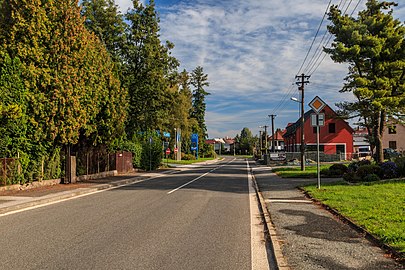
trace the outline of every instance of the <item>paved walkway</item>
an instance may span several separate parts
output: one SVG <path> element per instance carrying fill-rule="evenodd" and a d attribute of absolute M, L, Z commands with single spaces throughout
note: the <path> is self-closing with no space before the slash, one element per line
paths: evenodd
<path fill-rule="evenodd" d="M 270 167 L 253 167 L 253 173 L 264 198 L 282 248 L 282 252 L 290 268 L 302 270 L 309 269 L 360 269 L 368 270 L 373 269 L 377 270 L 384 269 L 405 269 L 404 266 L 399 265 L 392 259 L 386 256 L 380 248 L 372 244 L 348 225 L 339 220 L 333 215 L 308 199 L 295 187 L 307 184 L 316 184 L 317 179 L 283 179 L 272 173 Z M 322 179 L 323 183 L 336 181 L 336 179 Z"/>

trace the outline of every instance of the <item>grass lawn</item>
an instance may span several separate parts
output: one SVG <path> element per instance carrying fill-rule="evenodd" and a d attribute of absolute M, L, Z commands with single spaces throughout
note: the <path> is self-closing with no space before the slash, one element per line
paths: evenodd
<path fill-rule="evenodd" d="M 314 186 L 305 187 L 306 190 L 315 198 L 337 210 L 343 215 L 364 228 L 369 232 L 397 250 L 401 252 L 405 252 L 405 179 L 399 181 L 371 183 L 373 184 L 353 185 L 340 184 L 330 185 L 325 185 L 319 190 Z"/>
<path fill-rule="evenodd" d="M 274 172 L 281 177 L 286 178 L 316 178 L 317 176 L 317 168 L 316 164 L 311 166 L 307 166 L 305 167 L 305 171 L 301 171 L 301 167 L 283 167 L 273 168 L 272 172 Z M 320 167 L 321 171 L 324 168 L 328 168 L 332 165 L 329 164 L 327 165 L 321 165 Z"/>
<path fill-rule="evenodd" d="M 166 159 L 162 159 L 162 163 L 164 164 L 168 163 L 171 164 L 191 164 L 195 163 L 202 162 L 210 160 L 212 160 L 215 158 L 200 158 L 197 160 L 178 160 Z"/>

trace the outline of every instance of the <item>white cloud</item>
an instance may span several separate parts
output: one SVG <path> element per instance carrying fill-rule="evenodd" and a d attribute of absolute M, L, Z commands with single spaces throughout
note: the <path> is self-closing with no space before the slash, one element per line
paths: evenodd
<path fill-rule="evenodd" d="M 238 0 L 197 0 L 172 2 L 163 6 L 164 1 L 156 1 L 161 17 L 161 33 L 162 41 L 169 40 L 176 44 L 172 54 L 179 59 L 182 65 L 181 69 L 185 68 L 190 71 L 199 65 L 203 66 L 210 83 L 208 90 L 212 95 L 207 98 L 207 112 L 206 119 L 210 136 L 234 136 L 235 129 L 239 132 L 245 125 L 255 131 L 260 123 L 269 124 L 267 115 L 273 113 L 277 114 L 276 123 L 277 127 L 284 127 L 289 122 L 295 121 L 298 116 L 296 104 L 288 100 L 290 96 L 297 96 L 298 90 L 290 85 L 295 82 L 295 76 L 308 50 L 328 2 L 324 0 L 258 0 L 254 1 Z M 317 94 L 333 107 L 334 103 L 352 98 L 350 94 L 342 95 L 339 91 L 348 68 L 344 65 L 334 64 L 328 55 L 310 79 L 311 83 L 306 86 L 306 100 L 310 101 Z M 405 3 L 399 3 L 399 7 L 394 10 L 394 17 L 405 19 Z M 314 51 L 325 31 L 326 20 L 313 47 Z M 116 2 L 124 7 L 129 5 L 130 1 L 120 0 Z M 350 13 L 357 1 L 352 1 L 349 11 Z M 333 0 L 331 4 L 339 4 L 341 0 Z M 359 8 L 364 8 L 364 2 Z"/>

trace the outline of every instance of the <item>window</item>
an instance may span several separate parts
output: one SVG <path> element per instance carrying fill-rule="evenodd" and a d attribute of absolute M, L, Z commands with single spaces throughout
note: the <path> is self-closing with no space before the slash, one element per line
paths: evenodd
<path fill-rule="evenodd" d="M 329 129 L 329 133 L 335 133 L 336 132 L 336 128 L 335 123 L 331 123 L 328 125 Z"/>
<path fill-rule="evenodd" d="M 397 149 L 397 145 L 396 141 L 389 141 L 389 148 L 393 149 Z"/>
<path fill-rule="evenodd" d="M 336 154 L 345 153 L 345 145 L 336 145 Z"/>
<path fill-rule="evenodd" d="M 396 134 L 396 127 L 394 124 L 393 126 L 389 126 L 388 129 L 388 134 Z"/>

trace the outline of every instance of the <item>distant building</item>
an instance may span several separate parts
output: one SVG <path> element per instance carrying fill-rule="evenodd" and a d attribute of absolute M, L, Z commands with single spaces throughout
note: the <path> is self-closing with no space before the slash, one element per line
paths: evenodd
<path fill-rule="evenodd" d="M 286 130 L 277 129 L 274 133 L 275 133 L 274 137 L 275 147 L 275 151 L 284 151 L 285 149 L 285 145 L 283 136 L 286 132 Z M 269 150 L 271 151 L 272 149 L 273 140 L 273 136 L 269 136 L 268 139 Z"/>
<path fill-rule="evenodd" d="M 205 143 L 208 144 L 213 145 L 216 152 L 219 153 L 221 152 L 222 154 L 229 153 L 234 153 L 235 141 L 235 139 L 227 137 L 223 138 L 217 138 L 209 139 L 205 140 Z"/>
<path fill-rule="evenodd" d="M 227 137 L 225 138 L 223 138 L 224 144 L 224 151 L 226 152 L 233 153 L 234 149 L 235 140 L 231 138 Z"/>
<path fill-rule="evenodd" d="M 399 152 L 404 152 L 405 150 L 405 127 L 403 124 L 392 122 L 394 121 L 389 121 L 383 134 L 382 140 L 383 148 L 391 148 Z"/>
<path fill-rule="evenodd" d="M 368 138 L 368 132 L 366 128 L 356 128 L 353 134 L 353 138 L 354 158 L 359 158 L 370 157 L 372 156 L 370 144 Z"/>
<path fill-rule="evenodd" d="M 320 152 L 327 155 L 339 155 L 344 159 L 350 159 L 353 152 L 353 130 L 346 121 L 340 119 L 336 113 L 327 104 L 321 112 L 321 113 L 325 114 L 325 125 L 320 128 Z M 286 127 L 286 131 L 284 135 L 285 148 L 287 152 L 300 152 L 301 138 L 301 119 L 299 119 L 294 123 L 290 124 Z M 306 152 L 316 152 L 317 148 L 316 141 L 316 127 L 311 127 L 311 115 L 315 112 L 311 109 L 304 114 L 304 135 Z"/>

